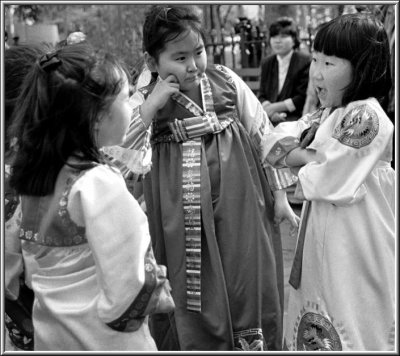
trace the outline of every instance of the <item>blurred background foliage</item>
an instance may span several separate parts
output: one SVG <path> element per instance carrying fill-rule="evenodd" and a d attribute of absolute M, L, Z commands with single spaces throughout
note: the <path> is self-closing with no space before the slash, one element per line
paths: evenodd
<path fill-rule="evenodd" d="M 40 24 L 48 24 L 57 25 L 59 41 L 65 39 L 70 32 L 81 31 L 87 35 L 87 39 L 95 46 L 115 53 L 121 57 L 130 68 L 140 68 L 142 61 L 142 35 L 141 31 L 146 12 L 151 5 L 130 3 L 124 4 L 94 4 L 54 3 L 32 4 L 28 2 L 20 5 L 4 5 L 5 22 L 4 26 L 8 33 L 9 45 L 13 38 L 19 39 L 20 43 L 25 41 L 16 30 L 16 23 L 23 23 L 25 27 L 25 32 L 29 32 L 29 26 L 34 26 Z M 205 4 L 193 5 L 201 11 L 208 43 L 214 43 L 225 39 L 238 33 L 237 29 L 241 18 L 249 19 L 263 34 L 267 33 L 269 25 L 280 16 L 292 16 L 299 25 L 301 37 L 311 39 L 318 25 L 343 13 L 359 11 L 371 11 L 383 17 L 388 7 L 395 6 L 382 4 L 352 5 L 340 3 L 332 4 L 327 2 L 323 4 L 287 4 L 283 3 L 254 5 L 240 4 Z M 46 42 L 46 34 L 43 32 L 43 41 Z M 394 26 L 394 16 L 389 24 Z"/>

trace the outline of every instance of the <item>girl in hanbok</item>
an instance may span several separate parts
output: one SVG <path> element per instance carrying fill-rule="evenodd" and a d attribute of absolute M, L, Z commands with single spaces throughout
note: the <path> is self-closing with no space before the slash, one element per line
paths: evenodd
<path fill-rule="evenodd" d="M 86 43 L 68 45 L 41 56 L 27 75 L 15 108 L 11 135 L 16 137 L 18 148 L 12 168 L 10 184 L 21 197 L 22 220 L 19 234 L 27 276 L 35 295 L 32 314 L 34 330 L 35 351 L 156 351 L 156 346 L 148 327 L 148 314 L 170 311 L 174 306 L 170 296 L 165 266 L 158 265 L 154 259 L 146 216 L 128 190 L 121 174 L 116 168 L 108 165 L 98 149 L 123 142 L 130 120 L 128 75 L 122 64 L 112 56 L 95 51 Z"/>
<path fill-rule="evenodd" d="M 262 167 L 259 155 L 264 135 L 272 126 L 258 99 L 241 79 L 232 71 L 221 65 L 208 65 L 203 34 L 199 17 L 188 7 L 155 5 L 147 15 L 143 30 L 143 46 L 147 65 L 151 71 L 158 74 L 157 80 L 139 89 L 131 99 L 134 108 L 129 132 L 123 146 L 108 148 L 107 153 L 136 173 L 145 174 L 143 186 L 157 262 L 167 264 L 176 308 L 165 321 L 155 315 L 152 321 L 154 336 L 160 349 L 232 351 L 237 350 L 282 350 L 283 294 L 283 273 L 282 250 L 279 226 L 274 224 L 274 204 L 277 222 L 286 217 L 295 227 L 298 221 L 287 201 L 284 188 L 294 183 L 293 177 L 281 175 L 275 169 Z"/>
<path fill-rule="evenodd" d="M 266 142 L 264 153 L 268 161 L 277 167 L 294 167 L 298 174 L 297 196 L 306 200 L 303 207 L 295 257 L 290 278 L 290 290 L 285 340 L 288 350 L 309 351 L 313 350 L 344 351 L 393 351 L 395 339 L 395 173 L 391 166 L 393 125 L 380 105 L 380 101 L 391 88 L 390 57 L 388 39 L 383 24 L 369 14 L 351 14 L 338 17 L 321 26 L 315 38 L 310 71 L 312 80 L 321 104 L 321 109 L 294 122 L 280 124 Z"/>
<path fill-rule="evenodd" d="M 6 330 L 5 335 L 5 351 L 33 351 L 33 332 L 32 317 L 33 293 L 29 282 L 25 278 L 25 272 L 21 254 L 21 248 L 19 238 L 19 228 L 21 215 L 20 200 L 14 189 L 9 186 L 11 167 L 16 151 L 16 142 L 8 134 L 8 129 L 11 124 L 13 111 L 25 77 L 39 56 L 45 53 L 47 46 L 40 44 L 22 44 L 24 45 L 13 46 L 7 49 L 4 54 L 4 90 L 4 119 L 5 134 L 4 151 L 4 263 L 5 268 L 4 275 L 5 313 L 4 317 Z"/>

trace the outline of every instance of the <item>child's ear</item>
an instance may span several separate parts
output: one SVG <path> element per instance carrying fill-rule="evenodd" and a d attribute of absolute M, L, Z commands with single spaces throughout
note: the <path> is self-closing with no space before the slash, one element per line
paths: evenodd
<path fill-rule="evenodd" d="M 101 111 L 98 115 L 96 119 L 95 118 L 94 127 L 94 131 L 99 130 L 100 126 L 101 123 L 106 116 L 110 114 L 109 113 L 105 111 Z"/>
<path fill-rule="evenodd" d="M 157 69 L 156 60 L 147 52 L 144 53 L 144 58 L 147 66 L 150 71 L 153 72 L 157 72 Z"/>

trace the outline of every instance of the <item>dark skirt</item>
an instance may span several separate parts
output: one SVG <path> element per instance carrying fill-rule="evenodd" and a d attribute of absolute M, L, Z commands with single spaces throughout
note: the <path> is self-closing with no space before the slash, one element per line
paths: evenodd
<path fill-rule="evenodd" d="M 209 134 L 202 137 L 201 167 L 201 199 L 202 243 L 201 290 L 202 310 L 200 314 L 186 310 L 185 234 L 182 195 L 182 145 L 175 142 L 159 143 L 153 146 L 153 164 L 151 172 L 144 178 L 144 191 L 154 249 L 158 263 L 166 265 L 176 306 L 174 315 L 156 315 L 151 321 L 153 335 L 160 350 L 201 350 L 226 351 L 242 349 L 260 349 L 260 339 L 264 350 L 281 350 L 282 342 L 283 298 L 283 267 L 282 248 L 279 227 L 273 224 L 273 196 L 257 154 L 246 131 L 241 124 L 235 122 L 219 134 Z"/>

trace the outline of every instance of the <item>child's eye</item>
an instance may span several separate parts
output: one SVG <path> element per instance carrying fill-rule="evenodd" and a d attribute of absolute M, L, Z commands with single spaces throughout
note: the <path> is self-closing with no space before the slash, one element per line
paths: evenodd
<path fill-rule="evenodd" d="M 196 54 L 196 55 L 200 56 L 203 52 L 203 49 L 199 50 L 198 50 Z"/>
<path fill-rule="evenodd" d="M 181 57 L 177 57 L 176 60 L 179 61 L 184 61 L 186 57 L 182 56 Z"/>
<path fill-rule="evenodd" d="M 333 65 L 333 63 L 329 62 L 325 62 L 325 65 L 328 66 Z"/>

